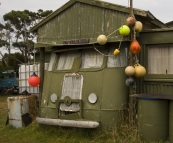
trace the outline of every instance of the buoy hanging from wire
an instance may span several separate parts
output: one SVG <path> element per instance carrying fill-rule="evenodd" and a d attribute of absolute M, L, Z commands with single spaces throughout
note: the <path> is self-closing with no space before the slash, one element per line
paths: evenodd
<path fill-rule="evenodd" d="M 134 28 L 136 32 L 141 32 L 143 27 L 142 23 L 140 21 L 136 21 L 135 24 Z"/>
<path fill-rule="evenodd" d="M 131 76 L 133 76 L 135 73 L 135 68 L 132 66 L 127 66 L 125 69 L 125 71 L 126 75 Z"/>
<path fill-rule="evenodd" d="M 145 67 L 144 67 L 138 63 L 134 65 L 135 71 L 135 72 L 134 76 L 138 78 L 141 78 L 145 76 L 146 75 L 146 71 Z"/>
<path fill-rule="evenodd" d="M 120 50 L 119 49 L 115 49 L 114 52 L 114 56 L 117 56 L 120 52 Z"/>
<path fill-rule="evenodd" d="M 121 44 L 123 40 L 123 36 L 119 44 L 119 47 L 115 49 L 113 53 L 115 57 L 116 56 L 120 54 L 120 50 Z"/>
<path fill-rule="evenodd" d="M 35 87 L 39 85 L 40 83 L 40 79 L 36 74 L 34 71 L 33 74 L 28 78 L 28 82 L 30 86 Z"/>
<path fill-rule="evenodd" d="M 33 74 L 28 78 L 28 82 L 30 86 L 35 87 L 39 85 L 40 83 L 40 79 L 36 74 L 34 71 Z M 34 64 L 33 68 L 35 69 L 35 52 L 36 52 L 34 48 Z"/>
<path fill-rule="evenodd" d="M 123 36 L 128 36 L 130 33 L 130 28 L 126 25 L 122 25 L 119 29 L 119 33 Z"/>
<path fill-rule="evenodd" d="M 137 40 L 135 38 L 131 43 L 130 48 L 130 52 L 133 54 L 138 54 L 140 52 L 141 48 Z"/>
<path fill-rule="evenodd" d="M 131 27 L 135 26 L 136 20 L 136 19 L 132 17 L 128 17 L 126 20 L 126 25 L 130 27 Z"/>
<path fill-rule="evenodd" d="M 133 86 L 135 82 L 135 80 L 131 77 L 130 77 L 126 79 L 125 84 L 128 86 Z"/>
<path fill-rule="evenodd" d="M 107 37 L 106 36 L 102 34 L 103 35 L 99 35 L 97 39 L 97 42 L 101 45 L 103 45 L 107 43 Z"/>

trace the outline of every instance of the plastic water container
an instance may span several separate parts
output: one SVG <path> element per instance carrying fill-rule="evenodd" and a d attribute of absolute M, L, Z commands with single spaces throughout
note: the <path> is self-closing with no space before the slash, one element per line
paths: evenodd
<path fill-rule="evenodd" d="M 26 90 L 28 93 L 33 94 L 39 95 L 39 86 L 35 87 L 31 87 L 28 82 L 28 78 L 33 74 L 34 71 L 39 77 L 40 75 L 40 64 L 36 63 L 37 64 L 24 64 L 20 65 L 19 70 L 19 92 L 20 94 L 24 91 Z M 45 63 L 45 70 L 49 69 L 48 68 L 49 63 Z"/>

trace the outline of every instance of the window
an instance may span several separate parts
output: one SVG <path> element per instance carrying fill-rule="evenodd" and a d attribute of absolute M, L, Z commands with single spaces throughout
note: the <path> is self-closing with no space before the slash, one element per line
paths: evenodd
<path fill-rule="evenodd" d="M 57 64 L 57 65 L 56 69 L 59 70 L 66 70 L 71 69 L 75 58 L 78 56 L 78 52 L 76 51 L 69 51 L 67 52 L 63 52 L 59 54 L 57 54 L 58 59 Z"/>
<path fill-rule="evenodd" d="M 127 66 L 128 62 L 128 48 L 121 48 L 120 50 L 120 54 L 116 56 L 109 56 L 107 62 L 107 67 L 123 67 Z M 113 55 L 113 53 L 115 49 L 116 48 L 111 47 L 109 51 L 109 55 Z"/>
<path fill-rule="evenodd" d="M 64 77 L 62 91 L 61 99 L 64 99 L 64 97 L 68 96 L 72 99 L 81 99 L 82 97 L 82 90 L 83 80 L 83 76 L 75 73 L 71 74 L 66 74 Z M 69 106 L 68 106 L 63 103 L 61 103 L 60 108 L 61 111 L 75 112 L 80 110 L 79 103 L 73 103 Z"/>
<path fill-rule="evenodd" d="M 53 65 L 55 61 L 56 55 L 53 51 L 51 54 L 49 65 L 48 67 L 48 71 L 52 71 Z"/>
<path fill-rule="evenodd" d="M 83 50 L 82 55 L 82 59 L 81 68 L 100 68 L 102 66 L 103 62 L 104 56 L 99 53 L 93 49 L 86 49 L 88 50 Z"/>
<path fill-rule="evenodd" d="M 173 45 L 156 45 L 154 46 L 148 47 L 148 74 L 173 74 Z"/>

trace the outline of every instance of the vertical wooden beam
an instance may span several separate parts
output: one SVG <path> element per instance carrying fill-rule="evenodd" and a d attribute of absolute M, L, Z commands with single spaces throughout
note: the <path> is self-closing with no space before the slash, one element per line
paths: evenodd
<path fill-rule="evenodd" d="M 41 106 L 42 93 L 43 89 L 44 75 L 44 70 L 45 56 L 45 47 L 41 47 L 40 50 L 40 78 L 39 93 L 39 109 Z"/>
<path fill-rule="evenodd" d="M 129 106 L 129 122 L 133 127 L 134 122 L 130 122 L 133 121 L 135 120 L 135 115 L 133 107 L 134 103 L 134 101 L 133 97 L 130 97 Z M 133 0 L 130 0 L 130 17 L 134 17 L 132 16 L 133 10 Z M 130 55 L 130 61 L 129 62 L 131 63 L 129 63 L 132 67 L 133 65 L 133 56 L 131 52 Z M 129 92 L 131 96 L 133 93 L 133 87 L 129 87 Z M 131 39 L 132 41 L 133 39 L 132 40 L 133 34 L 131 30 Z M 132 31 L 133 28 L 131 28 Z"/>
<path fill-rule="evenodd" d="M 132 17 L 133 9 L 133 0 L 130 0 L 130 17 Z M 130 55 L 130 65 L 133 65 L 132 52 Z M 131 28 L 131 40 L 134 40 L 132 39 L 133 35 L 132 30 L 134 28 Z"/>
<path fill-rule="evenodd" d="M 133 5 L 133 0 L 130 0 L 130 17 L 132 17 Z"/>

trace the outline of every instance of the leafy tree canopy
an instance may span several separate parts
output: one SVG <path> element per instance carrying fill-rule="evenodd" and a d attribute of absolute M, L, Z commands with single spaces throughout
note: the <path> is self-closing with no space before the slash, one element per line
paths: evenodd
<path fill-rule="evenodd" d="M 5 22 L 4 26 L 3 24 L 0 24 L 0 29 L 4 29 L 8 30 L 8 33 L 12 34 L 13 36 L 12 38 L 6 34 L 6 38 L 5 36 L 6 42 L 7 42 L 11 44 L 11 46 L 21 51 L 21 52 L 24 57 L 26 63 L 30 62 L 31 60 L 31 51 L 33 50 L 34 46 L 34 40 L 36 36 L 36 33 L 31 33 L 29 30 L 29 29 L 41 20 L 47 16 L 51 13 L 52 13 L 52 10 L 48 10 L 44 11 L 41 9 L 40 8 L 37 12 L 33 12 L 28 10 L 20 11 L 16 11 L 12 10 L 12 11 L 8 13 L 3 16 Z M 2 45 L 3 47 L 5 43 L 2 43 Z M 11 48 L 11 47 L 8 47 L 8 49 Z M 6 39 L 10 39 L 11 40 L 8 40 Z M 10 50 L 9 53 L 10 55 Z M 5 32 L 7 33 L 7 31 Z M 2 34 L 3 36 L 3 33 Z M 7 46 L 7 43 L 6 44 Z"/>

